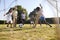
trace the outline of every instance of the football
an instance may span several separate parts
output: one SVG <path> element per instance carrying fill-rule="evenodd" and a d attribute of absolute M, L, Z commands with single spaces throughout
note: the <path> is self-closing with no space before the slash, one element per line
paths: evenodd
<path fill-rule="evenodd" d="M 23 24 L 19 24 L 19 27 L 22 28 L 23 26 Z"/>

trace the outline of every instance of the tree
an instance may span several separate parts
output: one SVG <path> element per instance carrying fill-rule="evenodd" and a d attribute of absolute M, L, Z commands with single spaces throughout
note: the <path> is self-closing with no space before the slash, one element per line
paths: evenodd
<path fill-rule="evenodd" d="M 20 22 L 21 18 L 21 13 L 23 13 L 23 11 L 26 15 L 26 21 L 27 19 L 27 11 L 24 7 L 23 9 L 21 5 L 17 5 L 18 16 L 17 21 L 19 21 L 18 24 Z"/>

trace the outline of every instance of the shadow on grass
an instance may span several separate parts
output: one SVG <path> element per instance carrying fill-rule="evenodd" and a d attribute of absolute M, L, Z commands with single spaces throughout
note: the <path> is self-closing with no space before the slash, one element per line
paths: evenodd
<path fill-rule="evenodd" d="M 0 28 L 0 32 L 10 31 L 13 30 L 11 31 L 16 31 L 27 30 L 34 29 L 32 28 L 21 28 L 17 27 L 15 28 Z"/>

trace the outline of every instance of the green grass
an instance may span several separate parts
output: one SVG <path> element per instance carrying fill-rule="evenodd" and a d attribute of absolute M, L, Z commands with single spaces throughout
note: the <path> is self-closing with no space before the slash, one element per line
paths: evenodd
<path fill-rule="evenodd" d="M 47 24 L 47 27 L 44 23 L 41 28 L 40 24 L 39 26 L 38 24 L 36 28 L 29 27 L 31 26 L 28 24 L 26 24 L 22 27 L 24 28 L 20 28 L 19 29 L 18 24 L 16 28 L 6 28 L 6 25 L 2 25 L 4 24 L 0 25 L 0 40 L 56 40 L 55 25 L 54 24 L 50 24 L 54 27 L 50 28 Z"/>

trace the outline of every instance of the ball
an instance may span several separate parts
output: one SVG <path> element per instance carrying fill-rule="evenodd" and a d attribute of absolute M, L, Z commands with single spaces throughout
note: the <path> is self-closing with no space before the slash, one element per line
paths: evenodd
<path fill-rule="evenodd" d="M 19 27 L 22 28 L 23 26 L 23 24 L 19 24 Z"/>

